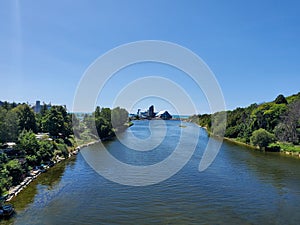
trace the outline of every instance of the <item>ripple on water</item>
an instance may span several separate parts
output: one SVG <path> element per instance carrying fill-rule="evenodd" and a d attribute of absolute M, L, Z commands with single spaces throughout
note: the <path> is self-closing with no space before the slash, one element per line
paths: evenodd
<path fill-rule="evenodd" d="M 172 177 L 158 184 L 144 187 L 133 187 L 116 184 L 103 178 L 87 165 L 80 153 L 75 159 L 54 167 L 52 173 L 47 172 L 16 198 L 14 203 L 18 211 L 16 219 L 0 223 L 5 224 L 11 223 L 20 224 L 152 224 L 156 223 L 161 224 L 297 224 L 300 220 L 300 214 L 296 213 L 300 207 L 300 174 L 294 171 L 300 171 L 299 161 L 274 155 L 262 154 L 243 147 L 224 142 L 216 159 L 208 169 L 200 173 L 198 168 L 208 137 L 204 130 L 195 126 L 190 126 L 194 129 L 201 129 L 198 145 L 194 155 L 181 171 Z M 180 129 L 187 129 L 178 127 L 178 121 L 167 121 L 168 129 L 167 135 L 162 146 L 149 154 L 128 150 L 116 140 L 106 144 L 113 155 L 119 159 L 129 163 L 151 163 L 159 161 L 170 154 L 174 145 L 174 138 Z M 136 125 L 130 127 L 130 132 L 143 132 L 148 125 L 141 121 Z M 84 150 L 91 154 L 95 151 L 101 151 L 100 146 L 91 146 Z"/>

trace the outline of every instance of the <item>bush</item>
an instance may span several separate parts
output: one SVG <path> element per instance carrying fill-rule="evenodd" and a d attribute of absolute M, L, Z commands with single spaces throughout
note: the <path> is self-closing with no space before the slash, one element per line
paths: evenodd
<path fill-rule="evenodd" d="M 275 138 L 275 136 L 264 129 L 260 128 L 260 129 L 253 132 L 251 137 L 250 138 L 251 143 L 255 146 L 259 146 L 260 148 L 264 148 L 268 146 L 270 143 L 274 142 Z"/>

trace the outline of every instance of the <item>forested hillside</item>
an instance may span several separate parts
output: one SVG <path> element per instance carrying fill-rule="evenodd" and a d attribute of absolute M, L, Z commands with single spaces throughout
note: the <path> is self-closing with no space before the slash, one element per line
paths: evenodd
<path fill-rule="evenodd" d="M 299 93 L 285 98 L 283 95 L 279 95 L 274 101 L 260 104 L 253 104 L 245 108 L 237 108 L 234 110 L 226 112 L 227 116 L 227 122 L 225 134 L 225 137 L 241 142 L 262 148 L 269 147 L 269 149 L 284 149 L 297 151 L 300 140 L 300 91 Z M 192 121 L 198 123 L 200 126 L 205 127 L 211 132 L 211 125 L 213 120 L 217 117 L 219 113 L 225 113 L 223 112 L 219 112 L 212 115 L 207 114 L 194 116 L 190 118 Z"/>

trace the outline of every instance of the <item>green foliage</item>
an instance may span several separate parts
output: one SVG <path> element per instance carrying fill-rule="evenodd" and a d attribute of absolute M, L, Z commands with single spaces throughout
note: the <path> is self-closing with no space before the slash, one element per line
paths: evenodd
<path fill-rule="evenodd" d="M 18 123 L 19 129 L 20 131 L 25 130 L 29 131 L 30 130 L 34 132 L 34 133 L 37 132 L 37 127 L 35 115 L 33 110 L 26 104 L 22 104 L 13 109 L 13 111 L 17 113 L 18 119 Z"/>
<path fill-rule="evenodd" d="M 287 106 L 284 104 L 276 104 L 272 102 L 270 103 L 266 103 L 262 104 L 252 111 L 251 116 L 252 122 L 251 127 L 252 125 L 252 130 L 256 130 L 260 128 L 262 128 L 267 130 L 272 133 L 274 129 L 278 124 L 281 119 L 281 117 L 287 109 Z"/>
<path fill-rule="evenodd" d="M 124 109 L 117 107 L 112 110 L 108 108 L 101 108 L 97 106 L 93 114 L 85 114 L 82 123 L 75 118 L 76 125 L 75 129 L 76 133 L 75 136 L 81 140 L 87 140 L 92 138 L 94 140 L 99 138 L 103 139 L 115 136 L 115 132 L 120 131 L 128 127 L 128 112 Z"/>
<path fill-rule="evenodd" d="M 16 148 L 20 151 L 22 151 L 27 155 L 36 155 L 37 152 L 39 148 L 39 144 L 37 139 L 36 138 L 35 134 L 31 131 L 29 131 L 23 130 L 19 136 L 18 141 Z"/>
<path fill-rule="evenodd" d="M 226 128 L 226 112 L 217 112 L 212 115 L 211 126 L 212 130 L 211 131 L 214 135 L 221 136 L 223 136 Z"/>
<path fill-rule="evenodd" d="M 54 137 L 58 137 L 59 135 L 63 129 L 64 123 L 64 119 L 61 113 L 56 107 L 52 107 L 48 113 L 43 117 L 42 123 L 42 127 L 44 132 L 49 132 L 50 136 Z"/>
<path fill-rule="evenodd" d="M 300 92 L 297 94 L 295 94 L 291 96 L 287 97 L 286 96 L 286 100 L 288 101 L 288 103 L 296 102 L 294 101 L 300 100 Z"/>
<path fill-rule="evenodd" d="M 22 179 L 22 176 L 24 173 L 25 172 L 21 165 L 17 159 L 13 159 L 15 160 L 10 160 L 6 165 L 6 169 L 8 172 L 9 177 L 13 178 L 12 179 L 12 185 L 16 185 L 19 184 Z"/>
<path fill-rule="evenodd" d="M 275 127 L 274 132 L 278 140 L 284 142 L 290 142 L 296 144 L 300 143 L 300 131 L 299 133 L 300 125 L 300 100 L 297 100 L 293 102 L 289 104 L 288 103 L 288 108 L 286 112 L 282 115 L 282 121 Z"/>
<path fill-rule="evenodd" d="M 95 112 L 95 118 L 97 118 L 101 117 L 106 121 L 109 123 L 111 123 L 112 116 L 112 112 L 110 108 L 101 108 L 101 110 L 99 114 L 97 116 Z M 99 108 L 98 106 L 97 108 Z M 128 118 L 128 115 L 127 116 Z"/>
<path fill-rule="evenodd" d="M 72 134 L 72 115 L 67 114 L 66 109 L 62 106 L 52 106 L 51 109 L 46 112 L 42 119 L 42 128 L 43 132 L 49 132 L 50 136 L 56 138 L 60 136 L 65 137 L 67 137 Z"/>
<path fill-rule="evenodd" d="M 275 104 L 287 104 L 288 103 L 285 97 L 281 94 L 280 95 L 279 94 L 275 100 Z"/>
<path fill-rule="evenodd" d="M 9 171 L 5 168 L 1 168 L 0 171 L 1 174 L 0 179 L 0 196 L 6 192 L 12 184 L 12 177 L 9 176 Z"/>
<path fill-rule="evenodd" d="M 113 131 L 111 123 L 110 123 L 102 117 L 98 117 L 100 118 L 96 118 L 96 128 L 100 139 L 106 138 L 109 137 L 114 136 L 114 131 Z"/>
<path fill-rule="evenodd" d="M 299 152 L 300 154 L 300 146 L 298 145 L 294 145 L 290 143 L 282 143 L 280 142 L 276 145 L 279 145 L 282 150 L 284 151 L 295 152 Z"/>
<path fill-rule="evenodd" d="M 211 124 L 211 115 L 209 114 L 204 114 L 202 115 L 194 115 L 190 117 L 189 118 L 190 121 L 198 124 L 203 127 L 208 128 L 206 129 L 210 130 Z"/>
<path fill-rule="evenodd" d="M 300 91 L 299 93 L 285 98 L 283 95 L 278 95 L 274 102 L 263 103 L 259 105 L 253 104 L 245 108 L 238 108 L 231 111 L 227 111 L 227 123 L 225 133 L 225 137 L 232 138 L 251 145 L 250 138 L 254 131 L 261 129 L 265 130 L 272 134 L 275 134 L 276 139 L 280 141 L 296 144 L 300 143 Z M 190 121 L 195 122 L 202 126 L 207 128 L 212 133 L 212 123 L 218 124 L 220 122 L 215 122 L 214 116 L 217 115 L 203 114 L 204 115 L 193 116 L 189 118 Z"/>
<path fill-rule="evenodd" d="M 264 129 L 262 128 L 259 129 L 254 131 L 250 139 L 251 143 L 255 146 L 260 146 L 258 147 L 262 148 L 266 147 L 275 140 L 275 136 Z"/>
<path fill-rule="evenodd" d="M 8 161 L 8 159 L 4 153 L 0 153 L 0 175 L 1 173 L 0 180 L 0 196 L 5 192 L 6 192 L 9 187 L 10 187 L 11 183 L 11 177 L 9 177 L 9 172 L 6 168 L 6 165 L 5 165 Z"/>
<path fill-rule="evenodd" d="M 32 168 L 38 165 L 39 164 L 39 160 L 37 155 L 26 155 L 25 157 L 27 165 L 31 167 Z"/>
<path fill-rule="evenodd" d="M 17 140 L 18 132 L 19 132 L 18 125 L 18 118 L 16 112 L 9 110 L 9 111 L 2 107 L 0 107 L 0 143 L 9 142 L 13 142 Z"/>
<path fill-rule="evenodd" d="M 54 150 L 54 155 L 62 156 L 66 158 L 68 157 L 69 153 L 67 147 L 64 143 L 64 141 L 60 139 L 59 143 L 55 143 L 54 146 L 55 152 Z"/>
<path fill-rule="evenodd" d="M 241 131 L 240 126 L 234 126 L 232 127 L 228 127 L 225 132 L 225 136 L 230 138 L 234 138 L 238 137 L 238 136 L 240 132 Z"/>
<path fill-rule="evenodd" d="M 15 149 L 18 153 L 17 155 L 10 155 L 9 158 L 4 153 L 0 153 L 0 195 L 6 192 L 12 185 L 16 185 L 20 183 L 28 169 L 39 165 L 54 158 L 55 152 L 61 156 L 68 157 L 69 154 L 67 145 L 72 146 L 75 144 L 72 135 L 72 115 L 67 113 L 65 107 L 61 106 L 54 106 L 49 110 L 46 105 L 42 106 L 41 114 L 35 114 L 28 104 L 20 104 L 4 102 L 3 106 L 0 106 L 0 143 L 11 142 L 17 142 Z M 55 137 L 56 144 L 55 142 L 46 138 L 41 140 L 37 140 L 35 133 L 38 131 L 48 132 Z M 57 139 L 61 137 L 64 139 Z"/>
<path fill-rule="evenodd" d="M 46 140 L 42 140 L 40 141 L 39 142 L 39 148 L 37 152 L 37 156 L 40 158 L 41 162 L 43 162 L 50 161 L 52 158 L 54 154 L 54 146 L 52 142 L 53 141 Z"/>
<path fill-rule="evenodd" d="M 122 108 L 118 107 L 116 108 L 114 108 L 111 113 L 112 126 L 116 129 L 121 128 L 128 122 L 128 111 Z"/>
<path fill-rule="evenodd" d="M 97 133 L 95 121 L 95 117 L 93 115 L 89 115 L 87 114 L 84 116 L 83 123 L 84 126 L 83 127 L 89 130 L 90 133 L 94 135 L 97 135 Z M 97 118 L 100 117 L 99 115 Z M 81 132 L 82 134 L 82 129 Z"/>

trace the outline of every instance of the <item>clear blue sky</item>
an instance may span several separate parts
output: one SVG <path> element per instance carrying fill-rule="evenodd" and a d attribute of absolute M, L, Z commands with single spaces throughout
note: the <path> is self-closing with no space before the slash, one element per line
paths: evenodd
<path fill-rule="evenodd" d="M 97 0 L 63 1 L 46 0 L 40 1 L 2 0 L 0 4 L 0 101 L 33 102 L 37 100 L 66 105 L 71 108 L 75 91 L 79 81 L 85 70 L 95 59 L 109 50 L 125 43 L 142 40 L 161 40 L 173 42 L 188 48 L 200 56 L 213 71 L 221 86 L 228 110 L 240 106 L 246 106 L 252 103 L 273 100 L 278 94 L 291 95 L 300 91 L 300 15 L 300 1 L 255 0 L 251 1 L 199 0 L 191 1 L 103 1 Z M 110 89 L 98 102 L 103 106 L 109 106 L 114 92 L 118 92 L 125 80 L 124 77 L 110 81 Z M 199 112 L 207 111 L 203 98 L 189 81 L 183 80 L 180 85 L 190 91 Z M 159 69 L 154 65 L 154 69 L 148 68 L 148 75 L 158 75 Z M 141 73 L 146 70 L 136 68 L 135 73 Z M 158 106 L 158 110 L 165 106 Z M 180 82 L 179 78 L 175 81 Z"/>

